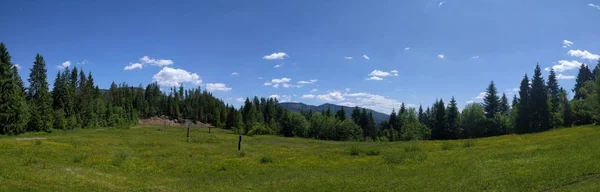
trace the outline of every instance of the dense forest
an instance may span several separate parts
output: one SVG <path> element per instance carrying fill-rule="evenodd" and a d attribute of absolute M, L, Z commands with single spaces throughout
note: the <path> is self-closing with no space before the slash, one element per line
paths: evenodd
<path fill-rule="evenodd" d="M 591 71 L 587 65 L 581 64 L 574 89 L 574 98 L 569 100 L 568 91 L 558 86 L 556 74 L 551 70 L 546 82 L 538 64 L 535 68 L 531 80 L 526 73 L 521 81 L 519 93 L 509 101 L 505 94 L 499 94 L 492 80 L 487 88 L 485 97 L 482 103 L 470 103 L 460 112 L 454 97 L 447 104 L 441 98 L 425 109 L 420 105 L 418 109 L 402 106 L 391 113 L 389 120 L 376 124 L 372 112 L 356 107 L 352 111 L 348 120 L 344 110 L 304 111 L 300 113 L 287 111 L 280 106 L 276 98 L 247 98 L 242 107 L 231 106 L 201 88 L 186 89 L 182 86 L 170 88 L 168 92 L 162 91 L 157 83 L 135 87 L 122 83 L 118 85 L 113 82 L 108 90 L 101 90 L 95 83 L 91 72 L 85 73 L 84 69 L 66 68 L 57 73 L 52 90 L 48 82 L 46 66 L 43 55 L 36 55 L 28 79 L 29 87 L 25 87 L 22 79 L 13 63 L 5 45 L 0 42 L 0 135 L 14 135 L 26 132 L 50 132 L 54 130 L 69 130 L 81 128 L 110 127 L 127 127 L 138 123 L 140 118 L 162 116 L 181 121 L 188 120 L 207 123 L 245 135 L 266 134 L 274 134 L 289 137 L 303 137 L 327 140 L 392 141 L 409 140 L 474 138 L 516 133 L 530 133 L 577 125 L 600 123 L 600 63 Z"/>

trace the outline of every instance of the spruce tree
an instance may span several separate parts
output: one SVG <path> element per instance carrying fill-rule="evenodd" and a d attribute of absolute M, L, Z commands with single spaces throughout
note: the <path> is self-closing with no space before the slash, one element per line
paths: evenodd
<path fill-rule="evenodd" d="M 531 122 L 530 105 L 530 90 L 529 79 L 527 75 L 525 75 L 522 80 L 520 85 L 518 105 L 518 113 L 516 118 L 516 122 L 515 131 L 518 133 L 527 133 L 531 132 L 531 125 L 530 120 Z"/>
<path fill-rule="evenodd" d="M 441 139 L 445 139 L 448 137 L 445 133 L 447 123 L 446 122 L 446 114 L 445 105 L 443 101 L 443 99 L 441 99 L 435 103 L 433 107 L 434 108 L 433 113 L 433 124 L 431 136 L 432 138 L 437 140 Z"/>
<path fill-rule="evenodd" d="M 576 82 L 573 89 L 571 90 L 575 93 L 574 98 L 575 99 L 585 99 L 583 94 L 580 89 L 584 86 L 585 82 L 592 80 L 591 73 L 589 70 L 588 66 L 584 64 L 581 64 L 576 80 Z"/>
<path fill-rule="evenodd" d="M 346 118 L 344 107 L 342 105 L 341 109 L 336 112 L 336 118 L 341 121 L 344 121 Z"/>
<path fill-rule="evenodd" d="M 562 108 L 563 126 L 568 127 L 572 126 L 573 125 L 572 112 L 569 100 L 567 91 L 561 88 L 560 92 L 561 97 L 560 98 L 562 104 Z"/>
<path fill-rule="evenodd" d="M 51 99 L 49 91 L 49 86 L 47 80 L 47 74 L 46 65 L 43 56 L 37 54 L 35 60 L 35 61 L 31 70 L 29 79 L 28 79 L 30 86 L 28 90 L 27 97 L 29 100 L 30 105 L 31 119 L 28 125 L 28 131 L 44 131 L 49 132 L 53 127 L 53 122 L 54 118 L 52 117 L 53 111 L 51 103 Z"/>
<path fill-rule="evenodd" d="M 560 97 L 560 91 L 558 83 L 556 78 L 556 74 L 552 68 L 548 77 L 547 88 L 550 101 L 552 105 L 552 110 L 550 110 L 554 113 L 559 111 Z"/>
<path fill-rule="evenodd" d="M 530 104 L 531 116 L 531 131 L 536 132 L 542 131 L 550 129 L 550 112 L 548 106 L 548 96 L 544 81 L 541 72 L 539 65 L 537 65 L 534 71 L 534 75 L 531 81 L 532 81 L 530 96 L 531 96 Z"/>
<path fill-rule="evenodd" d="M 418 118 L 421 123 L 426 124 L 424 123 L 425 119 L 425 114 L 423 110 L 422 105 L 419 105 L 418 114 Z"/>
<path fill-rule="evenodd" d="M 497 94 L 497 90 L 493 81 L 491 81 L 486 91 L 486 95 L 483 100 L 483 105 L 486 113 L 486 117 L 489 118 L 493 118 L 495 114 L 501 112 L 500 101 L 500 100 Z"/>
<path fill-rule="evenodd" d="M 503 93 L 501 98 L 500 101 L 500 113 L 505 114 L 503 115 L 508 115 L 510 108 L 507 97 L 506 98 L 506 94 Z"/>
<path fill-rule="evenodd" d="M 0 134 L 10 134 L 10 135 L 23 133 L 27 124 L 29 119 L 29 113 L 23 91 L 18 81 L 22 81 L 11 61 L 11 57 L 4 43 L 0 43 Z"/>
<path fill-rule="evenodd" d="M 397 115 L 395 111 L 395 109 L 393 109 L 391 114 L 390 114 L 388 122 L 389 126 L 389 127 L 386 128 L 390 129 L 399 129 L 398 122 L 397 124 L 398 119 Z"/>
<path fill-rule="evenodd" d="M 448 106 L 446 116 L 446 131 L 445 135 L 447 135 L 447 139 L 458 139 L 460 136 L 462 131 L 460 125 L 460 113 L 459 113 L 456 101 L 454 97 L 452 97 Z"/>
<path fill-rule="evenodd" d="M 514 96 L 513 94 L 513 99 L 512 101 L 511 108 L 513 108 L 513 109 L 518 106 L 519 102 L 518 97 L 517 99 L 516 93 Z"/>

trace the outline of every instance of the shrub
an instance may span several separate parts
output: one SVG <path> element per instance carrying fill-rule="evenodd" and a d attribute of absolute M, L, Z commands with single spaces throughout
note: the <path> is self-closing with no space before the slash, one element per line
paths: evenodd
<path fill-rule="evenodd" d="M 268 134 L 272 134 L 272 132 L 265 124 L 261 123 L 254 123 L 250 130 L 247 134 L 248 136 L 259 135 Z"/>
<path fill-rule="evenodd" d="M 378 156 L 380 154 L 380 150 L 376 149 L 372 149 L 368 151 L 367 150 L 366 155 L 371 156 Z"/>
<path fill-rule="evenodd" d="M 359 145 L 352 145 L 350 151 L 350 155 L 352 156 L 356 156 L 360 154 L 360 150 L 358 146 Z"/>
<path fill-rule="evenodd" d="M 448 142 L 443 142 L 445 143 L 442 143 L 441 149 L 444 150 L 450 150 L 454 148 L 454 145 L 453 144 Z"/>
<path fill-rule="evenodd" d="M 260 159 L 260 163 L 266 164 L 267 163 L 272 163 L 273 161 L 271 156 L 269 155 L 262 155 L 264 156 Z"/>

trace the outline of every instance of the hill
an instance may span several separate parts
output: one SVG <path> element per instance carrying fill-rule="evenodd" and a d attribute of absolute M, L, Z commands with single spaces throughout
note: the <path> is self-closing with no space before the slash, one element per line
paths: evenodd
<path fill-rule="evenodd" d="M 297 138 L 287 138 L 270 135 L 243 137 L 241 153 L 237 151 L 238 135 L 222 129 L 213 129 L 210 135 L 207 128 L 192 128 L 190 142 L 186 142 L 184 129 L 180 127 L 148 126 L 143 125 L 127 129 L 80 129 L 76 131 L 54 131 L 50 133 L 30 133 L 18 136 L 0 136 L 0 191 L 242 191 L 598 191 L 600 187 L 600 140 L 600 127 L 589 126 L 559 129 L 541 133 L 522 135 L 509 135 L 487 138 L 463 140 L 396 142 L 339 142 Z M 351 155 L 351 151 L 356 151 L 358 155 Z"/>
<path fill-rule="evenodd" d="M 290 111 L 299 112 L 312 110 L 314 112 L 320 112 L 324 110 L 326 111 L 329 107 L 333 113 L 337 112 L 339 109 L 340 111 L 343 106 L 347 119 L 351 117 L 352 109 L 353 111 L 354 107 L 350 107 L 338 105 L 327 103 L 317 106 L 304 104 L 305 103 L 286 102 L 280 103 L 280 106 Z M 364 108 L 367 110 L 373 113 L 373 117 L 376 123 L 379 123 L 386 120 L 389 120 L 389 115 L 369 109 Z M 358 107 L 361 109 L 363 108 Z"/>

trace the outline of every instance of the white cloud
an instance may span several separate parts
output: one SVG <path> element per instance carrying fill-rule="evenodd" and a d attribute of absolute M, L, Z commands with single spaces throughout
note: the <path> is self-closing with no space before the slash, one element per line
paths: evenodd
<path fill-rule="evenodd" d="M 599 10 L 600 10 L 600 5 L 590 4 L 592 3 L 588 4 L 588 6 L 595 8 Z"/>
<path fill-rule="evenodd" d="M 393 76 L 398 76 L 398 71 L 396 70 L 391 70 L 393 71 L 389 71 L 391 72 Z"/>
<path fill-rule="evenodd" d="M 71 66 L 71 62 L 70 61 L 66 61 L 62 63 L 62 65 L 57 66 L 59 70 L 60 69 L 64 69 Z"/>
<path fill-rule="evenodd" d="M 142 64 L 149 64 L 155 66 L 163 67 L 164 66 L 172 65 L 175 63 L 171 60 L 165 59 L 158 59 L 150 58 L 149 56 L 145 56 L 139 59 Z"/>
<path fill-rule="evenodd" d="M 332 91 L 334 92 L 329 92 L 326 94 L 318 95 L 316 96 L 317 98 L 322 100 L 331 102 L 332 101 L 341 101 L 345 100 L 344 96 L 338 91 Z"/>
<path fill-rule="evenodd" d="M 478 56 L 473 56 L 470 58 L 474 59 L 478 59 L 480 57 Z"/>
<path fill-rule="evenodd" d="M 345 91 L 345 92 L 349 92 L 350 90 L 350 88 L 346 88 Z"/>
<path fill-rule="evenodd" d="M 319 80 L 315 79 L 312 79 L 308 81 L 299 81 L 296 83 L 301 84 L 313 84 L 317 82 Z"/>
<path fill-rule="evenodd" d="M 441 54 L 440 54 L 436 56 L 440 59 L 444 59 L 445 57 L 445 55 Z"/>
<path fill-rule="evenodd" d="M 315 95 L 311 94 L 305 94 L 307 95 L 302 95 L 302 97 L 300 98 L 307 99 L 311 99 L 315 98 Z"/>
<path fill-rule="evenodd" d="M 404 50 L 407 50 L 405 51 L 412 49 L 409 47 L 405 47 Z"/>
<path fill-rule="evenodd" d="M 556 77 L 557 79 L 562 80 L 568 80 L 575 79 L 575 76 L 569 75 L 558 74 Z"/>
<path fill-rule="evenodd" d="M 246 101 L 244 100 L 246 99 L 242 97 L 238 97 L 237 99 L 236 97 L 236 101 L 241 103 L 242 102 Z"/>
<path fill-rule="evenodd" d="M 367 80 L 374 80 L 379 81 L 383 80 L 383 78 L 375 76 L 371 76 L 371 77 L 364 79 Z"/>
<path fill-rule="evenodd" d="M 22 67 L 18 64 L 14 64 L 13 67 L 17 68 L 17 70 L 20 70 Z"/>
<path fill-rule="evenodd" d="M 571 47 L 574 43 L 568 40 L 563 40 L 563 46 L 562 47 L 564 48 Z"/>
<path fill-rule="evenodd" d="M 349 60 L 353 59 L 353 57 L 347 56 L 345 57 L 344 58 L 344 59 Z"/>
<path fill-rule="evenodd" d="M 207 90 L 211 92 L 220 91 L 226 92 L 232 90 L 232 88 L 226 86 L 226 84 L 220 83 L 207 83 L 206 88 Z"/>
<path fill-rule="evenodd" d="M 486 97 L 487 96 L 487 92 L 480 92 L 478 96 L 475 97 L 475 99 L 482 99 Z"/>
<path fill-rule="evenodd" d="M 564 60 L 560 60 L 557 65 L 552 66 L 551 68 L 555 70 L 553 71 L 559 72 L 563 72 L 568 70 L 575 69 L 579 68 L 582 63 L 579 62 L 574 60 L 570 61 Z M 550 68 L 545 68 L 546 71 L 550 71 Z"/>
<path fill-rule="evenodd" d="M 599 59 L 600 59 L 600 55 L 590 53 L 589 51 L 585 50 L 570 50 L 569 49 L 568 54 L 575 57 L 580 57 L 581 59 L 585 59 L 595 61 Z"/>
<path fill-rule="evenodd" d="M 317 92 L 319 90 L 317 89 L 313 89 L 309 92 L 313 93 L 311 92 Z"/>
<path fill-rule="evenodd" d="M 443 1 L 442 2 L 438 3 L 438 7 L 440 7 L 447 2 Z"/>
<path fill-rule="evenodd" d="M 363 58 L 367 60 L 371 60 L 370 59 L 367 55 L 362 55 Z"/>
<path fill-rule="evenodd" d="M 199 78 L 201 77 L 195 73 L 191 73 L 185 70 L 181 69 L 176 69 L 168 67 L 163 67 L 158 73 L 153 76 L 153 81 L 157 82 L 159 85 L 164 86 L 179 86 L 181 82 L 182 83 L 189 82 L 187 83 L 192 83 L 198 85 L 203 81 Z"/>
<path fill-rule="evenodd" d="M 281 85 L 279 84 L 274 84 L 273 87 L 275 88 L 277 88 Z"/>
<path fill-rule="evenodd" d="M 231 76 L 238 76 L 240 74 L 238 72 L 235 72 L 231 73 Z"/>
<path fill-rule="evenodd" d="M 358 106 L 368 108 L 377 111 L 386 113 L 390 114 L 393 108 L 398 108 L 402 103 L 394 99 L 389 98 L 384 96 L 373 94 L 360 92 L 358 93 L 348 93 L 344 94 L 346 101 L 343 105 L 350 106 Z M 409 104 L 408 104 L 410 106 L 414 106 Z"/>
<path fill-rule="evenodd" d="M 465 102 L 468 104 L 473 103 L 475 102 L 472 100 L 470 100 Z"/>
<path fill-rule="evenodd" d="M 269 82 L 266 82 L 262 85 L 267 86 L 273 86 L 274 88 L 278 88 L 280 86 L 287 88 L 294 87 L 294 85 L 290 84 L 291 79 L 289 78 L 284 77 L 284 78 L 277 79 L 273 79 Z"/>
<path fill-rule="evenodd" d="M 385 72 L 380 70 L 375 70 L 373 71 L 368 75 L 371 76 L 386 77 L 390 75 L 390 73 L 389 72 Z"/>
<path fill-rule="evenodd" d="M 287 78 L 283 77 L 285 78 L 276 79 L 272 79 L 271 83 L 272 82 L 273 83 L 278 83 L 276 84 L 281 83 L 287 83 L 291 81 L 291 79 L 289 78 Z"/>
<path fill-rule="evenodd" d="M 263 59 L 268 60 L 282 60 L 286 58 L 284 57 L 289 57 L 286 53 L 282 52 L 276 52 L 278 53 L 273 53 L 269 55 L 264 56 Z"/>
<path fill-rule="evenodd" d="M 274 68 L 278 68 L 283 66 L 283 64 L 279 65 L 281 64 L 278 64 L 274 66 Z"/>
<path fill-rule="evenodd" d="M 128 70 L 141 69 L 143 68 L 143 65 L 139 63 L 134 63 L 130 65 L 129 65 L 124 68 L 124 70 Z"/>
<path fill-rule="evenodd" d="M 269 98 L 273 98 L 276 99 L 280 102 L 287 102 L 291 101 L 291 96 L 287 95 L 283 95 L 273 94 L 275 95 L 270 95 Z"/>

